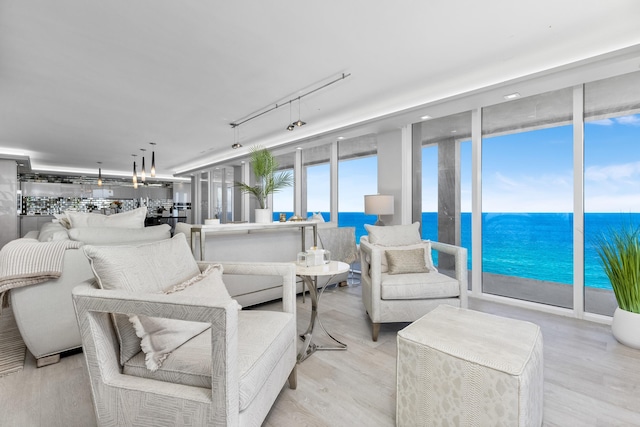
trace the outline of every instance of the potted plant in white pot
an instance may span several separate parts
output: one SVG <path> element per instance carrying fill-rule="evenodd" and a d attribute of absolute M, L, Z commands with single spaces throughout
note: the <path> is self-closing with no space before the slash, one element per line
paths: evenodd
<path fill-rule="evenodd" d="M 255 185 L 251 185 L 241 182 L 234 183 L 243 193 L 247 193 L 253 195 L 257 201 L 259 206 L 255 211 L 255 219 L 257 223 L 267 223 L 272 222 L 272 210 L 268 205 L 268 196 L 279 191 L 284 188 L 293 185 L 293 174 L 289 171 L 285 171 L 277 172 L 279 166 L 277 161 L 271 152 L 265 148 L 260 146 L 255 146 L 251 148 L 250 162 L 255 178 Z"/>
<path fill-rule="evenodd" d="M 616 229 L 612 229 L 598 237 L 596 241 L 596 249 L 605 272 L 611 283 L 618 305 L 614 313 L 612 324 L 612 331 L 615 338 L 621 343 L 633 348 L 640 349 L 640 227 L 635 227 L 630 224 Z"/>

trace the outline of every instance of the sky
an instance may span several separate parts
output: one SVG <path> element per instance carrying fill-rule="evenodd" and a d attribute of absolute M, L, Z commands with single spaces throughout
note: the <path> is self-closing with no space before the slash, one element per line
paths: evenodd
<path fill-rule="evenodd" d="M 563 126 L 483 139 L 482 178 L 483 212 L 573 212 L 573 144 L 572 125 Z M 585 212 L 640 212 L 640 114 L 585 123 L 585 172 L 584 176 L 585 194 Z M 377 158 L 368 158 L 339 162 L 339 211 L 344 212 L 364 212 L 363 194 L 377 194 Z M 308 168 L 308 212 L 329 211 L 329 164 Z M 423 212 L 437 212 L 437 148 L 426 146 L 423 150 Z M 461 207 L 463 212 L 471 212 L 471 142 L 467 141 L 461 144 Z M 288 189 L 274 197 L 274 211 L 293 211 L 293 189 Z"/>

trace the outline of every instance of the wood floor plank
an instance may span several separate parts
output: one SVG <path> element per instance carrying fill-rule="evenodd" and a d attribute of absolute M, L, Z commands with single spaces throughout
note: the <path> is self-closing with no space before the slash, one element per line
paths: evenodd
<path fill-rule="evenodd" d="M 371 326 L 362 304 L 359 286 L 329 287 L 321 299 L 320 316 L 327 330 L 349 346 L 346 351 L 318 351 L 298 366 L 298 388 L 294 390 L 284 387 L 264 423 L 268 427 L 299 426 L 335 427 L 378 426 L 395 426 L 395 387 L 396 335 L 407 323 L 382 325 L 378 342 L 371 341 Z M 470 308 L 498 315 L 534 322 L 542 328 L 544 343 L 544 426 L 552 427 L 581 426 L 587 427 L 640 426 L 640 351 L 621 346 L 612 336 L 609 326 L 470 298 Z M 28 356 L 23 371 L 0 378 L 0 426 L 59 427 L 96 425 L 83 354 L 63 357 L 60 363 L 38 369 L 32 356 Z M 309 297 L 304 305 L 299 296 L 297 307 L 298 332 L 303 332 L 308 324 L 311 306 Z M 331 340 L 316 326 L 314 341 L 321 344 L 330 344 Z M 268 303 L 254 308 L 263 310 L 277 307 L 281 303 Z"/>

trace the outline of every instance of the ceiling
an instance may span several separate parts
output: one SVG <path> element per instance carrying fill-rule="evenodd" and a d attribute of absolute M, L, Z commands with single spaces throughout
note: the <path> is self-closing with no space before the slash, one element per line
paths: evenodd
<path fill-rule="evenodd" d="M 411 122 L 420 120 L 416 107 L 640 44 L 640 2 L 635 0 L 587 1 L 582 0 L 492 1 L 463 0 L 341 1 L 304 2 L 299 0 L 218 2 L 161 0 L 111 1 L 62 0 L 0 0 L 0 157 L 26 156 L 33 171 L 96 173 L 99 161 L 105 175 L 128 175 L 134 155 L 146 151 L 147 166 L 154 141 L 158 175 L 168 177 L 247 153 L 254 143 L 270 147 L 333 134 L 405 111 L 411 111 Z M 285 105 L 233 129 L 230 125 L 277 104 Z M 297 101 L 297 97 L 344 74 L 350 76 Z M 308 124 L 289 133 L 284 128 L 299 116 Z M 244 145 L 238 150 L 230 149 L 234 141 Z"/>

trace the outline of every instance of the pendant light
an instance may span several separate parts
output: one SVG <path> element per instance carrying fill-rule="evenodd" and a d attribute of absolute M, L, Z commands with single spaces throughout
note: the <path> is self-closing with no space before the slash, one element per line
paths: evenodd
<path fill-rule="evenodd" d="M 141 181 L 144 183 L 146 179 L 145 160 L 144 154 L 146 150 L 147 149 L 140 149 L 142 152 L 142 164 L 141 177 Z"/>
<path fill-rule="evenodd" d="M 285 128 L 289 131 L 293 131 L 294 129 L 295 128 L 293 123 L 291 123 Z M 290 122 L 291 122 L 291 100 L 289 100 L 290 120 L 289 118 Z"/>
<path fill-rule="evenodd" d="M 301 100 L 300 102 L 300 97 L 298 97 L 298 107 L 299 113 L 298 115 L 299 117 L 297 121 L 292 124 L 299 127 L 300 127 L 307 124 L 305 123 L 307 122 L 303 122 L 300 118 L 300 106 Z"/>
<path fill-rule="evenodd" d="M 137 157 L 136 153 L 131 155 L 134 157 L 133 167 L 133 171 L 132 180 L 134 189 L 137 189 L 138 187 L 137 173 L 136 168 L 136 164 L 135 157 Z"/>
<path fill-rule="evenodd" d="M 151 165 L 150 174 L 151 177 L 155 177 L 156 176 L 155 159 L 155 147 L 156 143 L 152 142 L 148 143 L 153 146 L 154 146 L 152 153 L 152 161 Z"/>
<path fill-rule="evenodd" d="M 102 186 L 103 184 L 101 173 L 101 167 L 99 166 L 98 180 L 97 183 L 98 186 Z M 100 165 L 103 163 L 101 162 L 97 162 L 98 165 Z"/>

